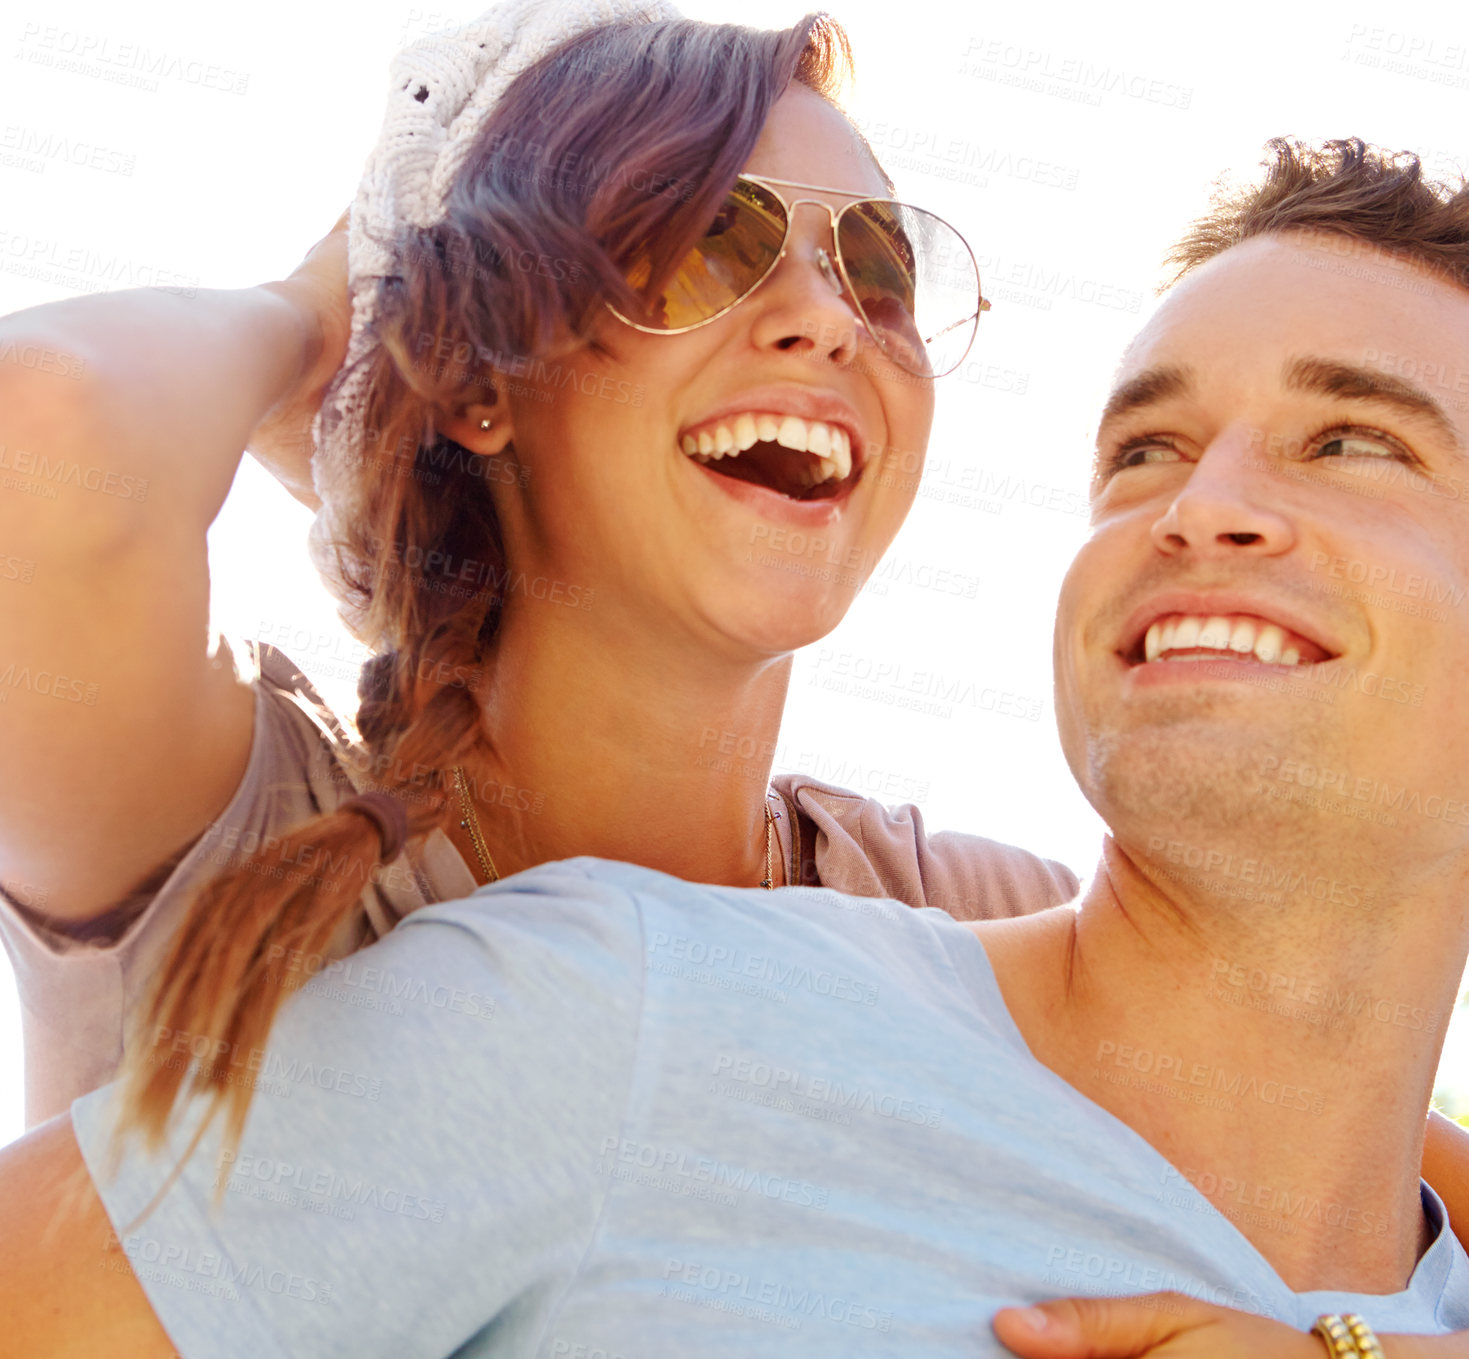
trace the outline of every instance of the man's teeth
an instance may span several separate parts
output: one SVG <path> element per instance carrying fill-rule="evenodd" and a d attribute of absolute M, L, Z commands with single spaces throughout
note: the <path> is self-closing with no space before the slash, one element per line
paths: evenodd
<path fill-rule="evenodd" d="M 735 457 L 758 442 L 773 442 L 794 451 L 811 453 L 817 460 L 812 484 L 831 479 L 844 480 L 852 471 L 851 439 L 844 428 L 818 421 L 808 421 L 796 416 L 752 412 L 742 413 L 694 435 L 685 435 L 681 442 L 683 453 L 703 462 L 715 461 L 727 456 Z"/>
<path fill-rule="evenodd" d="M 1292 666 L 1300 664 L 1301 652 L 1287 632 L 1277 625 L 1249 617 L 1172 615 L 1154 622 L 1147 630 L 1144 645 L 1145 660 L 1150 663 L 1165 657 L 1170 661 L 1206 661 L 1221 655 L 1252 655 L 1262 663 Z"/>

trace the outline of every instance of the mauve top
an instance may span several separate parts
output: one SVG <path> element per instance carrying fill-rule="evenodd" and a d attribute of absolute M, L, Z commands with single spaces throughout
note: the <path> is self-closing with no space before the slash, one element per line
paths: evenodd
<path fill-rule="evenodd" d="M 159 965 L 195 888 L 223 865 L 252 853 L 260 842 L 337 805 L 364 783 L 359 764 L 343 755 L 348 733 L 291 659 L 268 644 L 249 641 L 229 652 L 238 673 L 255 691 L 254 726 L 248 765 L 230 801 L 215 821 L 104 914 L 84 924 L 52 929 L 41 912 L 0 890 L 0 934 L 14 967 L 24 1035 L 26 1120 L 29 1127 L 67 1109 L 74 1099 L 114 1078 L 123 1053 L 125 1023 Z M 1009 917 L 1051 907 L 1076 895 L 1079 881 L 1067 867 L 986 838 L 953 832 L 927 833 L 917 806 L 887 807 L 871 798 L 789 772 L 773 779 L 778 834 L 785 863 L 793 864 L 790 810 L 797 812 L 800 867 L 789 878 L 859 896 L 893 898 L 915 907 L 936 906 L 961 919 Z M 436 828 L 364 884 L 359 913 L 342 928 L 330 952 L 338 957 L 371 943 L 416 908 L 470 896 L 479 884 L 444 832 Z"/>

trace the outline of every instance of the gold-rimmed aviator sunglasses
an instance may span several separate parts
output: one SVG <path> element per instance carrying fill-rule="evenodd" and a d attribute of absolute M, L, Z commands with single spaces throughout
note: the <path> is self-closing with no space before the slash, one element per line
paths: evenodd
<path fill-rule="evenodd" d="M 848 295 L 870 337 L 886 357 L 911 375 L 936 379 L 958 369 L 972 346 L 980 314 L 991 306 L 982 295 L 977 264 L 968 243 L 956 228 L 935 214 L 892 199 L 864 197 L 852 191 L 761 176 L 740 174 L 706 233 L 674 271 L 666 285 L 638 320 L 607 304 L 620 321 L 649 334 L 683 334 L 718 319 L 751 295 L 786 255 L 796 207 L 809 203 L 828 212 L 836 259 L 822 246 L 815 251 L 818 268 L 838 294 Z M 815 192 L 853 199 L 837 210 L 821 198 L 787 198 L 780 189 Z M 642 260 L 628 270 L 628 281 L 636 290 L 646 286 L 650 266 Z"/>

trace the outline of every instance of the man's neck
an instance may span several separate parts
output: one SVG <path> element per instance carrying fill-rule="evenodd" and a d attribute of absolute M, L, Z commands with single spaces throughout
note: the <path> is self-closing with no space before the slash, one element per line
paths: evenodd
<path fill-rule="evenodd" d="M 1036 1057 L 1145 1138 L 1247 1237 L 1294 1290 L 1400 1291 L 1427 1243 L 1418 1187 L 1425 1117 L 1443 1038 L 1466 955 L 1466 913 L 1446 898 L 1380 899 L 1382 884 L 1355 883 L 1356 901 L 1332 900 L 1332 871 L 1299 874 L 1250 899 L 1242 865 L 1213 862 L 1207 875 L 1168 874 L 1167 858 L 1134 859 L 1109 839 L 1095 881 L 1079 908 L 981 929 L 1007 1003 Z"/>

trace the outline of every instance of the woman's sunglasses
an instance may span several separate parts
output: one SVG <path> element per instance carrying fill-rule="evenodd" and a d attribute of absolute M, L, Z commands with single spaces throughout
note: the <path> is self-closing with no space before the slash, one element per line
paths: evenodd
<path fill-rule="evenodd" d="M 681 334 L 715 320 L 743 301 L 769 276 L 784 255 L 796 205 L 810 202 L 829 212 L 836 251 L 835 264 L 824 248 L 817 250 L 818 266 L 837 292 L 850 295 L 871 338 L 892 362 L 913 375 L 936 379 L 961 365 L 973 342 L 979 315 L 991 305 L 982 297 L 977 266 L 967 242 L 955 228 L 932 213 L 891 199 L 857 198 L 836 211 L 820 199 L 786 199 L 778 189 L 800 189 L 851 197 L 850 191 L 741 174 L 706 233 L 678 267 L 640 321 L 612 308 L 614 315 L 637 330 L 655 334 Z M 647 283 L 649 265 L 642 261 L 628 272 L 635 289 Z"/>

